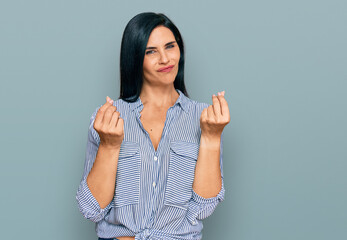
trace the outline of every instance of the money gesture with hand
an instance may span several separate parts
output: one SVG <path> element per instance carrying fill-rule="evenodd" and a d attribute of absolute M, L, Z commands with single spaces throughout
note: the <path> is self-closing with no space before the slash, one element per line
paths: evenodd
<path fill-rule="evenodd" d="M 201 134 L 209 138 L 216 138 L 221 137 L 222 132 L 224 128 L 230 121 L 230 115 L 229 111 L 228 104 L 224 97 L 225 91 L 221 91 L 223 92 L 218 92 L 217 96 L 213 94 L 212 99 L 213 104 L 208 107 L 203 109 L 200 119 L 200 127 L 202 132 Z"/>
<path fill-rule="evenodd" d="M 124 137 L 124 119 L 120 118 L 120 114 L 117 110 L 116 106 L 113 106 L 113 100 L 107 96 L 105 104 L 101 106 L 97 112 L 94 123 L 94 129 L 98 132 L 100 139 L 100 144 L 106 147 L 115 148 L 120 147 Z"/>

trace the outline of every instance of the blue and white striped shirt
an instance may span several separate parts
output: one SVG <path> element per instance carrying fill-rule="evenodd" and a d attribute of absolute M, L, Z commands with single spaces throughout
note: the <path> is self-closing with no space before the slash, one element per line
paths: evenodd
<path fill-rule="evenodd" d="M 84 217 L 96 223 L 96 231 L 98 236 L 104 238 L 113 238 L 121 236 L 135 236 L 135 240 L 154 239 L 174 239 L 195 240 L 202 239 L 203 220 L 212 214 L 219 202 L 224 201 L 224 181 L 222 181 L 222 188 L 216 197 L 204 198 L 193 191 L 192 185 L 194 178 L 195 167 L 198 156 L 201 132 L 200 125 L 200 118 L 202 110 L 210 105 L 206 103 L 200 103 L 185 96 L 180 90 L 175 90 L 180 94 L 174 105 L 168 109 L 161 139 L 156 152 L 153 146 L 148 133 L 144 128 L 140 120 L 140 113 L 144 106 L 139 97 L 136 102 L 129 103 L 121 99 L 115 100 L 114 104 L 124 121 L 124 138 L 120 148 L 116 178 L 115 196 L 108 206 L 102 209 L 90 191 L 86 182 L 87 177 L 95 159 L 100 141 L 99 136 L 93 126 L 98 107 L 92 115 L 90 121 L 85 159 L 84 173 L 77 192 L 76 198 L 80 211 Z M 220 162 L 222 178 L 223 180 L 223 169 L 222 156 L 223 142 L 221 138 L 220 151 Z"/>

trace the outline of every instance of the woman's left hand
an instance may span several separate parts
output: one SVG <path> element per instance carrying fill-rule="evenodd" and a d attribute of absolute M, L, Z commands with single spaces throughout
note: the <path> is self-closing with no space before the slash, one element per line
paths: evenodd
<path fill-rule="evenodd" d="M 227 102 L 224 97 L 225 91 L 220 92 L 222 93 L 218 92 L 218 97 L 213 94 L 212 99 L 213 104 L 203 110 L 201 114 L 200 121 L 200 127 L 202 132 L 201 135 L 205 137 L 213 139 L 214 138 L 220 138 L 223 130 L 226 125 L 230 122 L 230 117 L 229 110 Z"/>

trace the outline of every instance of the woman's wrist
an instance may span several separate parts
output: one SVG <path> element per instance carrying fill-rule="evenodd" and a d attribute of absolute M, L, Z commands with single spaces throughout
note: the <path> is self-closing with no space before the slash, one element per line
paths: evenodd
<path fill-rule="evenodd" d="M 104 144 L 101 142 L 100 141 L 99 149 L 102 149 L 102 151 L 113 152 L 119 152 L 120 150 L 120 146 L 122 145 L 118 144 L 120 145 L 114 145 Z"/>
<path fill-rule="evenodd" d="M 217 134 L 215 135 L 207 134 L 203 134 L 202 132 L 200 140 L 200 146 L 209 148 L 210 149 L 218 149 L 219 151 L 221 139 L 221 135 Z"/>

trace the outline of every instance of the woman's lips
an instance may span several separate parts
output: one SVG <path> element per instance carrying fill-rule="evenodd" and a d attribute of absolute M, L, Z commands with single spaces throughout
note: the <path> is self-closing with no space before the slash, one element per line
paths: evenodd
<path fill-rule="evenodd" d="M 174 65 L 169 65 L 171 66 L 161 68 L 157 71 L 159 72 L 169 72 L 173 69 Z"/>

